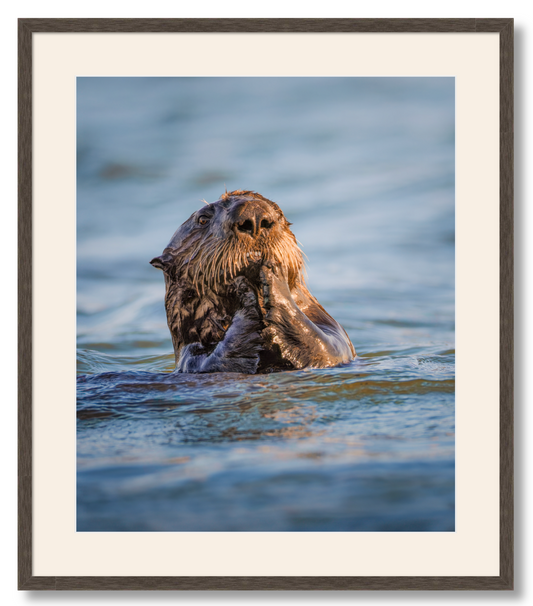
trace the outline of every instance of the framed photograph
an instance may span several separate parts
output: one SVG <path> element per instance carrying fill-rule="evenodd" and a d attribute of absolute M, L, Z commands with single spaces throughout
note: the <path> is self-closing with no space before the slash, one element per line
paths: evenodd
<path fill-rule="evenodd" d="M 513 589 L 513 19 L 21 19 L 19 29 L 19 589 L 31 590 L 314 589 Z"/>

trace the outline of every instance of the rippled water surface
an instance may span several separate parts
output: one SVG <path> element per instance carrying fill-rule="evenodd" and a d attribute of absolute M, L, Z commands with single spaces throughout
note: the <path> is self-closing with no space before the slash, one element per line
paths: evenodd
<path fill-rule="evenodd" d="M 78 531 L 454 531 L 454 82 L 447 78 L 78 78 Z M 346 329 L 359 355 L 353 363 L 342 367 L 251 376 L 235 374 L 173 375 L 174 358 L 163 306 L 164 277 L 147 262 L 162 251 L 175 229 L 207 200 L 214 202 L 225 189 L 253 189 L 280 204 L 307 256 L 308 286 L 321 303 Z"/>

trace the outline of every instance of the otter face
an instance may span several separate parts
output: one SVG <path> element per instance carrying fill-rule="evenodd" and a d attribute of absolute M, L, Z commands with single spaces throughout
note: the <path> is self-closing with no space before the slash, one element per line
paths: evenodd
<path fill-rule="evenodd" d="M 153 259 L 150 264 L 165 271 L 166 279 L 191 282 L 199 293 L 209 289 L 220 293 L 236 276 L 243 275 L 255 283 L 261 266 L 267 262 L 281 266 L 291 289 L 300 276 L 303 265 L 302 254 L 290 229 L 290 224 L 277 204 L 254 192 L 239 190 L 223 194 L 220 199 L 196 211 L 175 233 L 162 255 Z"/>

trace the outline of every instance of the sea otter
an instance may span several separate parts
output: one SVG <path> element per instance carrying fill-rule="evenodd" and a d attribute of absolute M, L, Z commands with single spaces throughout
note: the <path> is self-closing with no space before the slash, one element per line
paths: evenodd
<path fill-rule="evenodd" d="M 165 307 L 176 359 L 176 371 L 192 373 L 223 372 L 259 373 L 306 368 L 325 368 L 349 362 L 356 356 L 353 345 L 343 328 L 329 315 L 308 290 L 302 275 L 303 257 L 287 220 L 277 204 L 252 191 L 238 190 L 224 193 L 219 199 L 195 212 L 175 233 L 162 254 L 149 262 L 163 271 L 166 285 Z"/>

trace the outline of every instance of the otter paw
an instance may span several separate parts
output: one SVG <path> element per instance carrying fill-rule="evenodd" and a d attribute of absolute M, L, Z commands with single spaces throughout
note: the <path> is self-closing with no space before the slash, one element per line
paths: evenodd
<path fill-rule="evenodd" d="M 267 311 L 267 321 L 273 309 L 279 307 L 288 308 L 296 305 L 293 299 L 287 282 L 283 275 L 280 267 L 266 264 L 262 266 L 260 273 L 260 279 L 262 286 L 263 302 L 264 306 Z"/>
<path fill-rule="evenodd" d="M 243 276 L 239 276 L 234 280 L 233 284 L 237 297 L 242 307 L 247 308 L 257 308 L 258 304 L 257 295 L 254 289 L 251 285 L 249 281 Z"/>
<path fill-rule="evenodd" d="M 197 356 L 202 355 L 207 353 L 205 349 L 202 344 L 198 342 L 199 343 L 194 343 L 184 346 L 182 351 L 183 355 L 190 356 Z"/>
<path fill-rule="evenodd" d="M 195 372 L 201 372 L 202 366 L 207 358 L 205 350 L 200 343 L 193 343 L 185 346 L 181 349 L 179 358 L 176 367 L 176 372 L 184 373 Z"/>

